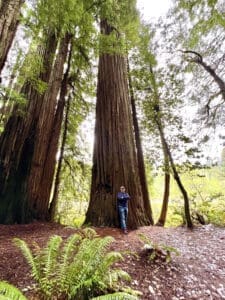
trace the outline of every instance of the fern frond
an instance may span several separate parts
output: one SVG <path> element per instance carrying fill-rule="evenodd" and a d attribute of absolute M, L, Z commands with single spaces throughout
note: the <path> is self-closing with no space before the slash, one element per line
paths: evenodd
<path fill-rule="evenodd" d="M 26 243 L 26 242 L 18 238 L 14 238 L 13 240 L 15 244 L 21 251 L 31 268 L 32 276 L 33 276 L 35 280 L 39 281 L 40 277 L 40 270 L 38 266 L 38 264 L 30 249 Z"/>
<path fill-rule="evenodd" d="M 116 282 L 120 279 L 127 280 L 125 281 L 130 281 L 131 279 L 130 275 L 125 271 L 124 271 L 121 269 L 112 269 L 110 273 L 111 279 L 113 283 Z"/>
<path fill-rule="evenodd" d="M 53 235 L 49 240 L 45 248 L 43 249 L 41 254 L 43 266 L 43 275 L 47 280 L 49 277 L 49 275 L 56 275 L 54 274 L 53 274 L 56 268 L 57 262 L 57 258 L 59 253 L 59 249 L 62 242 L 62 237 L 57 235 Z"/>
<path fill-rule="evenodd" d="M 74 264 L 71 265 L 71 280 L 75 283 L 71 291 L 71 295 L 75 295 L 78 290 L 85 286 L 91 286 L 96 282 L 95 278 L 95 274 L 98 272 L 99 266 L 102 262 L 104 256 L 108 247 L 113 240 L 113 237 L 106 237 L 102 238 L 96 238 L 92 240 L 86 239 L 83 240 L 79 248 L 79 250 L 75 258 Z M 77 270 L 81 270 L 77 273 L 74 273 L 74 268 Z M 90 282 L 90 278 L 92 278 L 92 285 Z"/>
<path fill-rule="evenodd" d="M 57 282 L 56 275 L 57 274 L 58 256 L 60 252 L 60 248 L 62 241 L 62 240 L 61 236 L 56 235 L 52 235 L 54 236 L 51 236 L 47 244 L 42 250 L 36 257 L 36 259 L 38 262 L 40 266 L 42 272 L 41 272 L 39 280 L 39 288 L 49 299 L 54 290 L 54 288 Z"/>
<path fill-rule="evenodd" d="M 19 289 L 12 285 L 7 282 L 3 281 L 0 281 L 0 300 L 2 299 L 9 300 L 27 300 L 27 299 L 22 293 Z"/>
<path fill-rule="evenodd" d="M 63 290 L 67 280 L 67 272 L 68 268 L 72 262 L 73 258 L 74 260 L 74 255 L 76 252 L 79 246 L 79 244 L 81 240 L 82 239 L 80 235 L 76 234 L 71 235 L 66 241 L 61 253 L 61 255 L 59 263 L 59 269 L 57 275 L 58 281 L 59 279 L 59 284 Z"/>
<path fill-rule="evenodd" d="M 90 300 L 138 300 L 138 297 L 134 296 L 124 292 L 116 292 L 118 293 L 109 294 L 93 298 Z"/>
<path fill-rule="evenodd" d="M 98 235 L 95 230 L 89 227 L 88 227 L 84 229 L 83 228 L 83 233 L 85 238 L 92 239 L 97 237 Z"/>
<path fill-rule="evenodd" d="M 112 265 L 112 264 L 116 262 L 124 260 L 123 259 L 123 257 L 121 253 L 120 252 L 112 251 L 114 252 L 110 252 L 105 255 L 102 263 L 102 268 L 104 265 L 106 269 L 107 268 Z"/>

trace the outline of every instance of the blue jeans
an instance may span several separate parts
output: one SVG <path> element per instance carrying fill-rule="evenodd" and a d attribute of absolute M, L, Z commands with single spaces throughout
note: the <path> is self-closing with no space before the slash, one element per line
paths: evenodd
<path fill-rule="evenodd" d="M 126 229 L 127 227 L 126 225 L 128 213 L 128 207 L 118 206 L 119 217 L 120 221 L 120 225 L 121 229 Z"/>

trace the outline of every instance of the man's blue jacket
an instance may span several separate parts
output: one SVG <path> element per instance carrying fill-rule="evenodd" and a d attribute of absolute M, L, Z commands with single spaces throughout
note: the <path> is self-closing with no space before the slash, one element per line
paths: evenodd
<path fill-rule="evenodd" d="M 118 192 L 117 196 L 117 200 L 118 206 L 127 207 L 128 203 L 128 201 L 130 198 L 129 194 L 125 192 Z"/>

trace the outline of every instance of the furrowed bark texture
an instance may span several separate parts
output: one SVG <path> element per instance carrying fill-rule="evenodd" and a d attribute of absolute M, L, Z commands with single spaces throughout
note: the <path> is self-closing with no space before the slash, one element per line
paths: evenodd
<path fill-rule="evenodd" d="M 27 195 L 29 203 L 29 208 L 37 219 L 49 219 L 49 212 L 48 210 L 51 190 L 53 182 L 56 162 L 56 157 L 62 121 L 62 119 L 65 102 L 57 102 L 57 97 L 61 87 L 61 83 L 63 79 L 63 69 L 67 58 L 69 42 L 70 38 L 68 34 L 66 37 L 61 40 L 55 62 L 50 79 L 49 87 L 44 96 L 42 108 L 40 111 L 39 116 L 37 130 L 37 134 L 35 139 L 34 150 L 32 159 L 30 172 L 27 184 Z"/>
<path fill-rule="evenodd" d="M 135 137 L 137 153 L 138 165 L 138 167 L 142 191 L 146 213 L 147 213 L 152 225 L 154 224 L 152 212 L 148 190 L 148 188 L 145 169 L 144 157 L 143 153 L 141 140 L 139 127 L 136 107 L 134 93 L 130 73 L 129 62 L 127 58 L 128 74 L 128 78 L 130 95 L 132 111 L 133 122 L 134 128 Z"/>
<path fill-rule="evenodd" d="M 121 185 L 125 185 L 131 197 L 129 204 L 128 225 L 131 228 L 136 228 L 143 225 L 150 225 L 151 221 L 148 216 L 150 212 L 146 212 L 143 197 L 139 174 L 132 119 L 128 87 L 127 68 L 124 56 L 117 54 L 101 54 L 99 60 L 99 65 L 97 95 L 95 133 L 91 190 L 90 201 L 85 222 L 97 226 L 118 226 L 118 219 L 116 203 L 116 195 Z M 101 32 L 108 35 L 112 30 L 106 21 L 101 21 Z"/>
<path fill-rule="evenodd" d="M 19 16 L 21 7 L 24 1 L 25 0 L 3 0 L 0 5 L 0 74 L 7 58 L 7 55 L 12 44 L 17 28 L 19 21 Z"/>
<path fill-rule="evenodd" d="M 28 101 L 27 107 L 23 114 L 19 114 L 17 108 L 14 109 L 14 113 L 9 119 L 0 140 L 0 223 L 25 223 L 35 219 L 48 220 L 48 210 L 50 193 L 54 175 L 54 171 L 57 148 L 56 144 L 59 134 L 54 131 L 55 119 L 55 114 L 57 110 L 57 96 L 59 92 L 63 75 L 63 68 L 67 55 L 69 38 L 62 39 L 61 43 L 57 51 L 57 41 L 55 35 L 51 35 L 47 40 L 46 45 L 39 49 L 39 54 L 43 58 L 44 72 L 38 77 L 49 86 L 44 94 L 40 94 L 30 83 L 25 83 L 22 90 Z"/>

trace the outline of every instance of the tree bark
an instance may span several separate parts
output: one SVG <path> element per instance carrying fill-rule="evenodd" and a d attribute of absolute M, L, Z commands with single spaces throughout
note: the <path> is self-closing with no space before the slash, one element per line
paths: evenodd
<path fill-rule="evenodd" d="M 159 132 L 166 150 L 167 154 L 169 158 L 170 162 L 173 172 L 175 181 L 176 181 L 181 192 L 183 196 L 184 200 L 184 208 L 187 226 L 187 227 L 191 229 L 193 228 L 193 224 L 191 218 L 190 211 L 188 194 L 183 185 L 174 163 L 172 155 L 166 140 L 160 123 L 158 120 L 156 120 Z"/>
<path fill-rule="evenodd" d="M 63 74 L 63 67 L 67 54 L 65 48 L 69 45 L 63 40 L 61 46 L 57 52 L 57 56 L 54 63 L 55 54 L 57 49 L 57 41 L 54 34 L 50 34 L 44 46 L 39 48 L 39 55 L 42 56 L 44 69 L 39 78 L 48 85 L 46 92 L 42 95 L 28 82 L 25 83 L 21 92 L 27 97 L 28 101 L 25 111 L 21 114 L 16 106 L 12 115 L 7 122 L 6 127 L 0 138 L 0 219 L 0 223 L 25 223 L 35 219 L 39 219 L 46 220 L 48 216 L 48 208 L 49 200 L 47 191 L 40 193 L 42 189 L 50 190 L 48 185 L 52 186 L 49 180 L 49 174 L 46 170 L 48 164 L 47 155 L 48 144 L 52 131 L 52 123 L 57 105 L 56 101 L 60 86 Z M 45 165 L 46 183 L 44 179 L 45 174 L 42 169 Z M 45 198 L 41 198 L 44 192 Z"/>
<path fill-rule="evenodd" d="M 196 56 L 195 58 L 190 60 L 192 62 L 196 63 L 200 65 L 204 68 L 206 72 L 208 72 L 218 86 L 221 94 L 225 102 L 225 82 L 221 77 L 217 75 L 215 71 L 211 66 L 207 65 L 208 64 L 204 62 L 202 56 L 197 52 L 189 50 L 186 51 L 181 51 L 184 53 L 189 54 L 193 54 Z"/>
<path fill-rule="evenodd" d="M 170 190 L 170 178 L 169 163 L 169 159 L 166 148 L 164 144 L 164 140 L 163 136 L 164 136 L 163 130 L 161 131 L 163 134 L 160 134 L 163 151 L 164 159 L 164 193 L 162 206 L 160 216 L 156 224 L 158 226 L 164 226 L 166 221 L 168 207 Z"/>
<path fill-rule="evenodd" d="M 33 218 L 49 220 L 49 203 L 51 190 L 54 176 L 56 161 L 56 156 L 57 152 L 62 120 L 62 116 L 65 105 L 65 102 L 57 102 L 57 97 L 60 90 L 63 77 L 63 71 L 64 65 L 67 59 L 69 43 L 71 36 L 67 35 L 61 40 L 50 79 L 49 87 L 44 96 L 43 100 L 43 104 L 39 114 L 39 117 L 37 127 L 37 133 L 35 139 L 33 157 L 32 155 L 31 167 L 27 184 L 27 195 L 29 203 L 29 208 L 33 215 Z"/>
<path fill-rule="evenodd" d="M 128 87 L 127 68 L 124 56 L 119 54 L 104 54 L 100 54 L 99 63 L 98 78 L 96 112 L 95 137 L 90 201 L 85 222 L 97 226 L 118 226 L 118 221 L 116 196 L 120 186 L 125 185 L 127 190 L 131 197 L 129 204 L 128 225 L 131 228 L 136 228 L 143 225 L 150 225 L 149 212 L 146 212 L 140 179 L 134 135 Z M 105 20 L 101 20 L 101 30 L 102 34 L 108 35 L 114 30 Z"/>
<path fill-rule="evenodd" d="M 9 50 L 12 44 L 17 28 L 19 22 L 19 18 L 20 10 L 22 5 L 25 0 L 5 0 L 1 2 L 0 7 L 0 74 L 5 64 Z"/>
<path fill-rule="evenodd" d="M 134 94 L 131 77 L 130 74 L 129 61 L 127 57 L 128 77 L 129 87 L 131 103 L 134 129 L 136 145 L 137 152 L 138 166 L 139 173 L 142 190 L 142 192 L 144 200 L 145 209 L 149 219 L 150 220 L 152 225 L 154 224 L 152 212 L 149 195 L 145 169 L 144 158 L 141 141 L 139 126 L 138 121 Z"/>
<path fill-rule="evenodd" d="M 63 118 L 64 107 L 66 106 L 64 126 L 61 146 L 60 149 L 60 153 L 58 162 L 58 166 L 56 172 L 54 188 L 53 194 L 49 208 L 49 212 L 50 220 L 53 221 L 55 216 L 58 196 L 59 191 L 60 179 L 60 174 L 62 165 L 65 146 L 67 134 L 68 124 L 68 119 L 71 99 L 71 95 L 69 95 L 67 100 L 66 102 L 66 97 L 68 89 L 69 74 L 71 63 L 72 50 L 72 46 L 71 46 L 68 60 L 67 69 L 64 75 L 63 79 L 60 93 L 59 102 L 55 118 L 55 125 L 53 126 L 54 130 L 57 128 L 56 133 L 58 134 L 54 135 L 53 135 L 55 139 L 55 143 L 54 143 L 57 147 L 58 143 L 60 130 L 62 124 Z M 56 151 L 55 154 L 56 156 Z"/>

